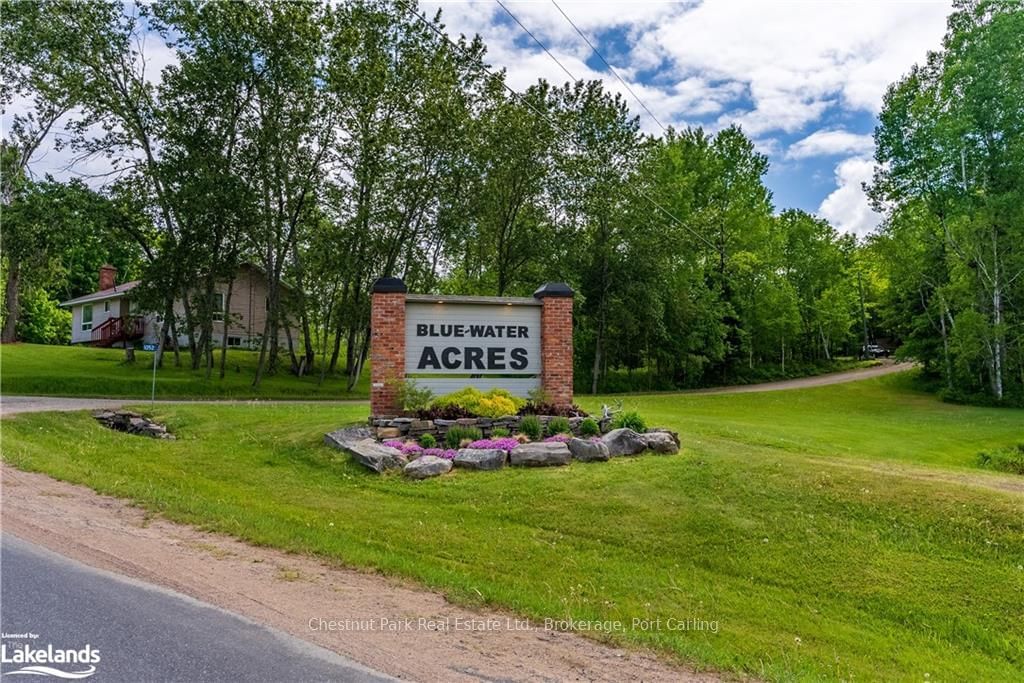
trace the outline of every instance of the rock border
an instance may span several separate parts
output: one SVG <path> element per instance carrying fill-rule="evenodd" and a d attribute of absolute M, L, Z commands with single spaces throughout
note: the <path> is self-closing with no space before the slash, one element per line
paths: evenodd
<path fill-rule="evenodd" d="M 498 470 L 510 466 L 528 467 L 547 466 L 565 466 L 576 460 L 582 462 L 606 461 L 613 457 L 635 456 L 645 453 L 668 455 L 679 453 L 680 443 L 678 433 L 665 429 L 652 429 L 642 433 L 626 428 L 612 430 L 602 436 L 588 439 L 572 438 L 567 441 L 539 441 L 522 444 L 510 450 L 465 448 L 457 450 L 452 460 L 431 455 L 423 455 L 411 458 L 397 449 L 383 444 L 375 436 L 380 431 L 372 425 L 365 427 L 358 426 L 339 429 L 324 436 L 325 444 L 349 454 L 353 459 L 374 472 L 381 473 L 391 470 L 401 470 L 411 479 L 423 479 L 444 475 L 457 469 Z M 470 424 L 462 421 L 449 421 L 453 424 Z"/>
<path fill-rule="evenodd" d="M 130 434 L 160 439 L 173 440 L 177 438 L 167 430 L 166 426 L 156 422 L 136 412 L 120 409 L 116 410 L 101 410 L 95 411 L 91 414 L 101 425 L 109 429 Z"/>

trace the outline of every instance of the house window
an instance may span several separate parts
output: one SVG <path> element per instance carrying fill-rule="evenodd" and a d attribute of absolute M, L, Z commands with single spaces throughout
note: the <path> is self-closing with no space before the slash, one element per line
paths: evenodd
<path fill-rule="evenodd" d="M 109 300 L 104 302 L 104 312 L 109 312 L 110 310 L 110 304 Z"/>
<path fill-rule="evenodd" d="M 82 312 L 82 316 L 81 331 L 88 331 L 92 329 L 93 313 L 93 308 L 92 304 L 83 305 Z"/>
<path fill-rule="evenodd" d="M 241 338 L 236 336 L 228 336 L 228 347 L 241 347 Z"/>
<path fill-rule="evenodd" d="M 220 292 L 213 293 L 213 303 L 212 307 L 213 311 L 212 318 L 213 321 L 224 321 L 224 294 Z"/>
<path fill-rule="evenodd" d="M 138 300 L 129 300 L 129 315 L 135 315 L 139 314 L 140 309 Z"/>

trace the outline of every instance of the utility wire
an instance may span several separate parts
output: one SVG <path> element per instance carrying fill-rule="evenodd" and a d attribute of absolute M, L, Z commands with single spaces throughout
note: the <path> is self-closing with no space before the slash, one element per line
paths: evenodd
<path fill-rule="evenodd" d="M 629 188 L 638 196 L 643 198 L 678 225 L 709 246 L 712 250 L 721 254 L 722 250 L 706 237 L 684 223 L 640 188 Z M 571 134 L 542 111 L 538 109 L 523 95 L 507 84 L 504 78 L 500 78 L 503 87 L 514 97 L 523 103 L 542 119 L 546 121 L 553 129 L 567 138 L 571 138 Z M 410 13 L 438 36 L 449 43 L 454 49 L 462 51 L 462 47 L 432 22 L 422 15 L 411 6 L 399 0 L 396 4 L 405 7 L 406 11 Z M 493 78 L 498 76 L 477 56 L 476 66 Z M 529 30 L 525 31 L 542 47 L 543 45 Z M 517 23 L 526 30 L 520 21 L 505 8 Z"/>
<path fill-rule="evenodd" d="M 655 115 L 651 110 L 620 75 L 596 47 L 578 27 L 555 0 L 551 0 L 551 2 L 576 32 L 586 43 L 594 53 L 628 91 L 654 121 L 664 132 L 668 132 L 666 128 Z"/>
<path fill-rule="evenodd" d="M 541 48 L 569 77 L 574 82 L 580 80 L 575 77 L 533 33 L 515 16 L 501 0 L 495 0 L 500 7 L 519 25 L 521 29 L 531 37 Z"/>

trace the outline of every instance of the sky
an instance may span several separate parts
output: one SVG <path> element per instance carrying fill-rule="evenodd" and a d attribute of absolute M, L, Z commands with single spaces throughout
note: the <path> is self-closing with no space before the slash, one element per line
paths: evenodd
<path fill-rule="evenodd" d="M 740 125 L 772 163 L 766 179 L 777 209 L 800 208 L 829 220 L 838 230 L 864 236 L 877 226 L 880 217 L 871 210 L 861 186 L 872 174 L 872 134 L 886 87 L 940 46 L 951 4 L 946 0 L 833 0 L 781 1 L 713 0 L 706 2 L 680 2 L 565 0 L 501 0 L 505 7 L 556 57 L 560 67 L 495 0 L 422 1 L 422 9 L 431 15 L 440 8 L 447 31 L 451 36 L 481 34 L 488 48 L 486 60 L 496 68 L 505 68 L 509 85 L 520 92 L 540 78 L 559 84 L 569 80 L 563 66 L 577 79 L 602 79 L 609 90 L 621 92 L 647 133 L 661 134 L 661 126 L 701 126 L 712 133 L 734 123 Z M 58 178 L 104 172 L 104 159 L 88 159 L 69 166 L 70 151 L 53 149 L 52 141 L 43 147 L 31 165 L 35 174 L 53 173 Z M 157 38 L 144 45 L 148 74 L 175 60 L 173 54 Z M 570 19 L 632 89 L 628 91 L 572 26 Z"/>

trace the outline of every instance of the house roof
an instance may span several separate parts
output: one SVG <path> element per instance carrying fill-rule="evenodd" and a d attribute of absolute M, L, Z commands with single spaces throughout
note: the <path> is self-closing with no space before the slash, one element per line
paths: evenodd
<path fill-rule="evenodd" d="M 62 307 L 70 307 L 75 305 L 120 298 L 140 284 L 142 280 L 135 280 L 120 284 L 108 289 L 98 291 L 65 301 L 58 304 Z M 248 267 L 253 269 L 266 276 L 266 271 L 260 266 L 252 262 L 247 261 L 240 264 L 240 268 Z M 294 291 L 293 286 L 282 279 L 281 285 L 285 290 Z"/>
<path fill-rule="evenodd" d="M 119 298 L 140 284 L 141 280 L 135 280 L 116 285 L 113 287 L 88 294 L 59 303 L 60 307 L 68 307 L 76 305 Z"/>

